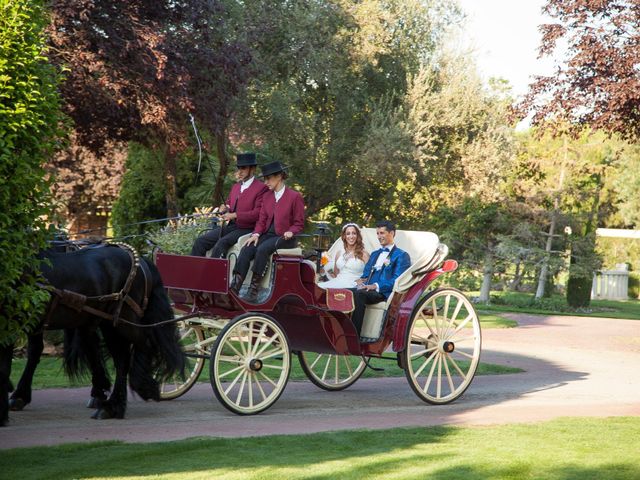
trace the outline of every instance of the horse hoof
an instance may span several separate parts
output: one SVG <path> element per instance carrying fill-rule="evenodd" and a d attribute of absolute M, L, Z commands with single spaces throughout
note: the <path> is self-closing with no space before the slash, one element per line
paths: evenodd
<path fill-rule="evenodd" d="M 12 411 L 19 411 L 23 410 L 26 405 L 26 404 L 23 399 L 19 398 L 15 398 L 17 399 L 10 399 L 9 402 L 9 409 Z"/>
<path fill-rule="evenodd" d="M 101 409 L 96 410 L 92 416 L 90 417 L 94 419 L 101 420 L 109 419 L 113 418 L 111 414 L 108 410 L 103 409 L 99 408 Z"/>

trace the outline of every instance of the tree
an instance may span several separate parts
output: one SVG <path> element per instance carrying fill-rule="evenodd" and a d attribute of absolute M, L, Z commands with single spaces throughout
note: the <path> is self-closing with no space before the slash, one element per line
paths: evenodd
<path fill-rule="evenodd" d="M 57 0 L 51 3 L 52 19 L 49 30 L 52 61 L 66 70 L 65 80 L 61 87 L 65 109 L 74 121 L 79 143 L 99 150 L 106 141 L 137 141 L 157 150 L 163 158 L 166 204 L 168 215 L 177 214 L 176 157 L 186 146 L 187 132 L 190 127 L 188 113 L 193 114 L 201 125 L 215 135 L 216 149 L 221 166 L 220 177 L 224 179 L 227 163 L 227 132 L 232 102 L 246 83 L 251 58 L 246 47 L 235 38 L 229 19 L 232 12 L 223 1 L 190 2 L 130 0 Z"/>
<path fill-rule="evenodd" d="M 404 97 L 411 77 L 417 73 L 422 65 L 432 62 L 446 26 L 455 19 L 455 9 L 449 1 L 410 2 L 367 0 L 362 2 L 272 2 L 268 16 L 263 10 L 249 7 L 246 12 L 258 11 L 262 18 L 267 18 L 269 38 L 255 45 L 256 71 L 249 87 L 247 99 L 237 123 L 244 134 L 246 142 L 261 146 L 264 153 L 291 165 L 295 180 L 304 190 L 308 214 L 313 215 L 329 205 L 334 211 L 349 212 L 350 218 L 367 213 L 356 208 L 366 198 L 369 207 L 375 198 L 383 204 L 399 178 L 403 178 L 411 158 L 411 139 L 402 125 Z M 344 198 L 353 199 L 349 204 L 342 202 Z"/>
<path fill-rule="evenodd" d="M 61 223 L 73 234 L 79 231 L 92 230 L 98 234 L 106 232 L 108 214 L 119 193 L 126 160 L 126 149 L 124 145 L 107 142 L 98 154 L 79 144 L 72 133 L 67 147 L 54 155 L 46 164 L 46 169 L 52 177 L 53 181 L 51 189 L 55 204 L 56 214 L 64 219 Z"/>
<path fill-rule="evenodd" d="M 42 165 L 56 146 L 61 118 L 56 88 L 58 81 L 57 73 L 45 58 L 45 38 L 42 32 L 47 20 L 43 2 L 28 0 L 2 0 L 0 5 L 0 202 L 2 209 L 0 216 L 0 336 L 0 343 L 12 340 L 12 336 L 39 321 L 49 294 L 36 287 L 38 264 L 34 254 L 44 245 L 47 232 L 44 216 L 48 214 L 48 185 Z"/>
<path fill-rule="evenodd" d="M 627 137 L 640 138 L 640 78 L 637 67 L 640 62 L 640 29 L 640 11 L 637 0 L 547 0 L 543 11 L 557 21 L 540 26 L 543 36 L 539 54 L 543 56 L 560 51 L 565 53 L 553 76 L 537 78 L 518 108 L 523 117 L 529 112 L 534 112 L 533 119 L 534 124 L 540 124 L 551 119 L 561 119 L 581 127 L 588 124 L 595 130 L 601 129 L 621 133 Z"/>

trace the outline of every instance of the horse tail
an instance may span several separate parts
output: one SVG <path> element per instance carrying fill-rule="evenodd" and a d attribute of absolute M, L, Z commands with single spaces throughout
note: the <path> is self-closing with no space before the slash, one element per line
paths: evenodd
<path fill-rule="evenodd" d="M 64 330 L 64 350 L 63 367 L 68 377 L 77 380 L 85 377 L 89 375 L 95 376 L 96 371 L 106 372 L 106 353 L 102 347 L 100 339 L 97 332 L 93 330 L 87 330 L 68 328 Z M 107 384 L 106 389 L 111 388 Z"/>
<path fill-rule="evenodd" d="M 70 379 L 78 380 L 86 376 L 89 370 L 89 366 L 85 349 L 82 341 L 77 329 L 67 328 L 64 330 L 63 367 L 65 372 Z"/>
<path fill-rule="evenodd" d="M 184 356 L 179 341 L 176 323 L 168 323 L 151 328 L 146 329 L 149 333 L 150 348 L 146 350 L 134 347 L 129 378 L 131 387 L 144 399 L 159 400 L 159 389 L 158 380 L 163 380 L 175 375 L 184 375 Z M 172 319 L 174 318 L 174 314 L 157 268 L 152 263 L 142 259 L 147 265 L 151 274 L 151 291 L 149 295 L 147 307 L 141 320 L 142 324 L 148 325 Z"/>

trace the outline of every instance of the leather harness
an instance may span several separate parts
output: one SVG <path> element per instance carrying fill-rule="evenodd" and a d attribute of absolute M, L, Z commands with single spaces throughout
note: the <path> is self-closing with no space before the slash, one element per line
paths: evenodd
<path fill-rule="evenodd" d="M 127 322 L 120 315 L 125 302 L 140 319 L 146 310 L 148 302 L 148 296 L 151 289 L 151 273 L 146 263 L 140 261 L 140 257 L 133 247 L 125 243 L 114 243 L 106 244 L 116 246 L 129 253 L 132 264 L 130 271 L 121 290 L 110 294 L 94 296 L 87 296 L 70 290 L 60 289 L 48 284 L 36 284 L 41 288 L 46 290 L 52 294 L 52 298 L 50 302 L 42 329 L 47 329 L 52 315 L 58 305 L 64 305 L 79 312 L 84 311 L 101 318 L 112 321 L 115 327 L 120 321 Z M 141 305 L 131 298 L 129 292 L 136 276 L 139 266 L 145 279 L 144 286 L 144 294 Z M 90 301 L 102 303 L 117 302 L 114 312 L 110 314 L 101 309 L 86 305 Z"/>

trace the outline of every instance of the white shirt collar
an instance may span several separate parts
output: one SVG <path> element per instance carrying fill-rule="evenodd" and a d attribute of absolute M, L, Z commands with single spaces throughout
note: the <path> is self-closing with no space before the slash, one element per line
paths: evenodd
<path fill-rule="evenodd" d="M 240 190 L 241 188 L 241 192 L 243 192 L 248 188 L 249 188 L 252 183 L 253 183 L 255 177 L 253 175 L 251 178 L 247 180 L 242 182 L 241 185 Z"/>
<path fill-rule="evenodd" d="M 276 202 L 278 202 L 283 195 L 286 187 L 282 186 L 284 187 L 279 191 L 274 191 Z"/>
<path fill-rule="evenodd" d="M 381 246 L 381 248 L 387 248 L 390 250 L 388 251 L 382 251 L 377 258 L 376 262 L 374 266 L 375 269 L 378 270 L 380 269 L 387 258 L 390 254 L 391 249 L 394 247 L 394 244 L 390 244 L 385 246 Z"/>

